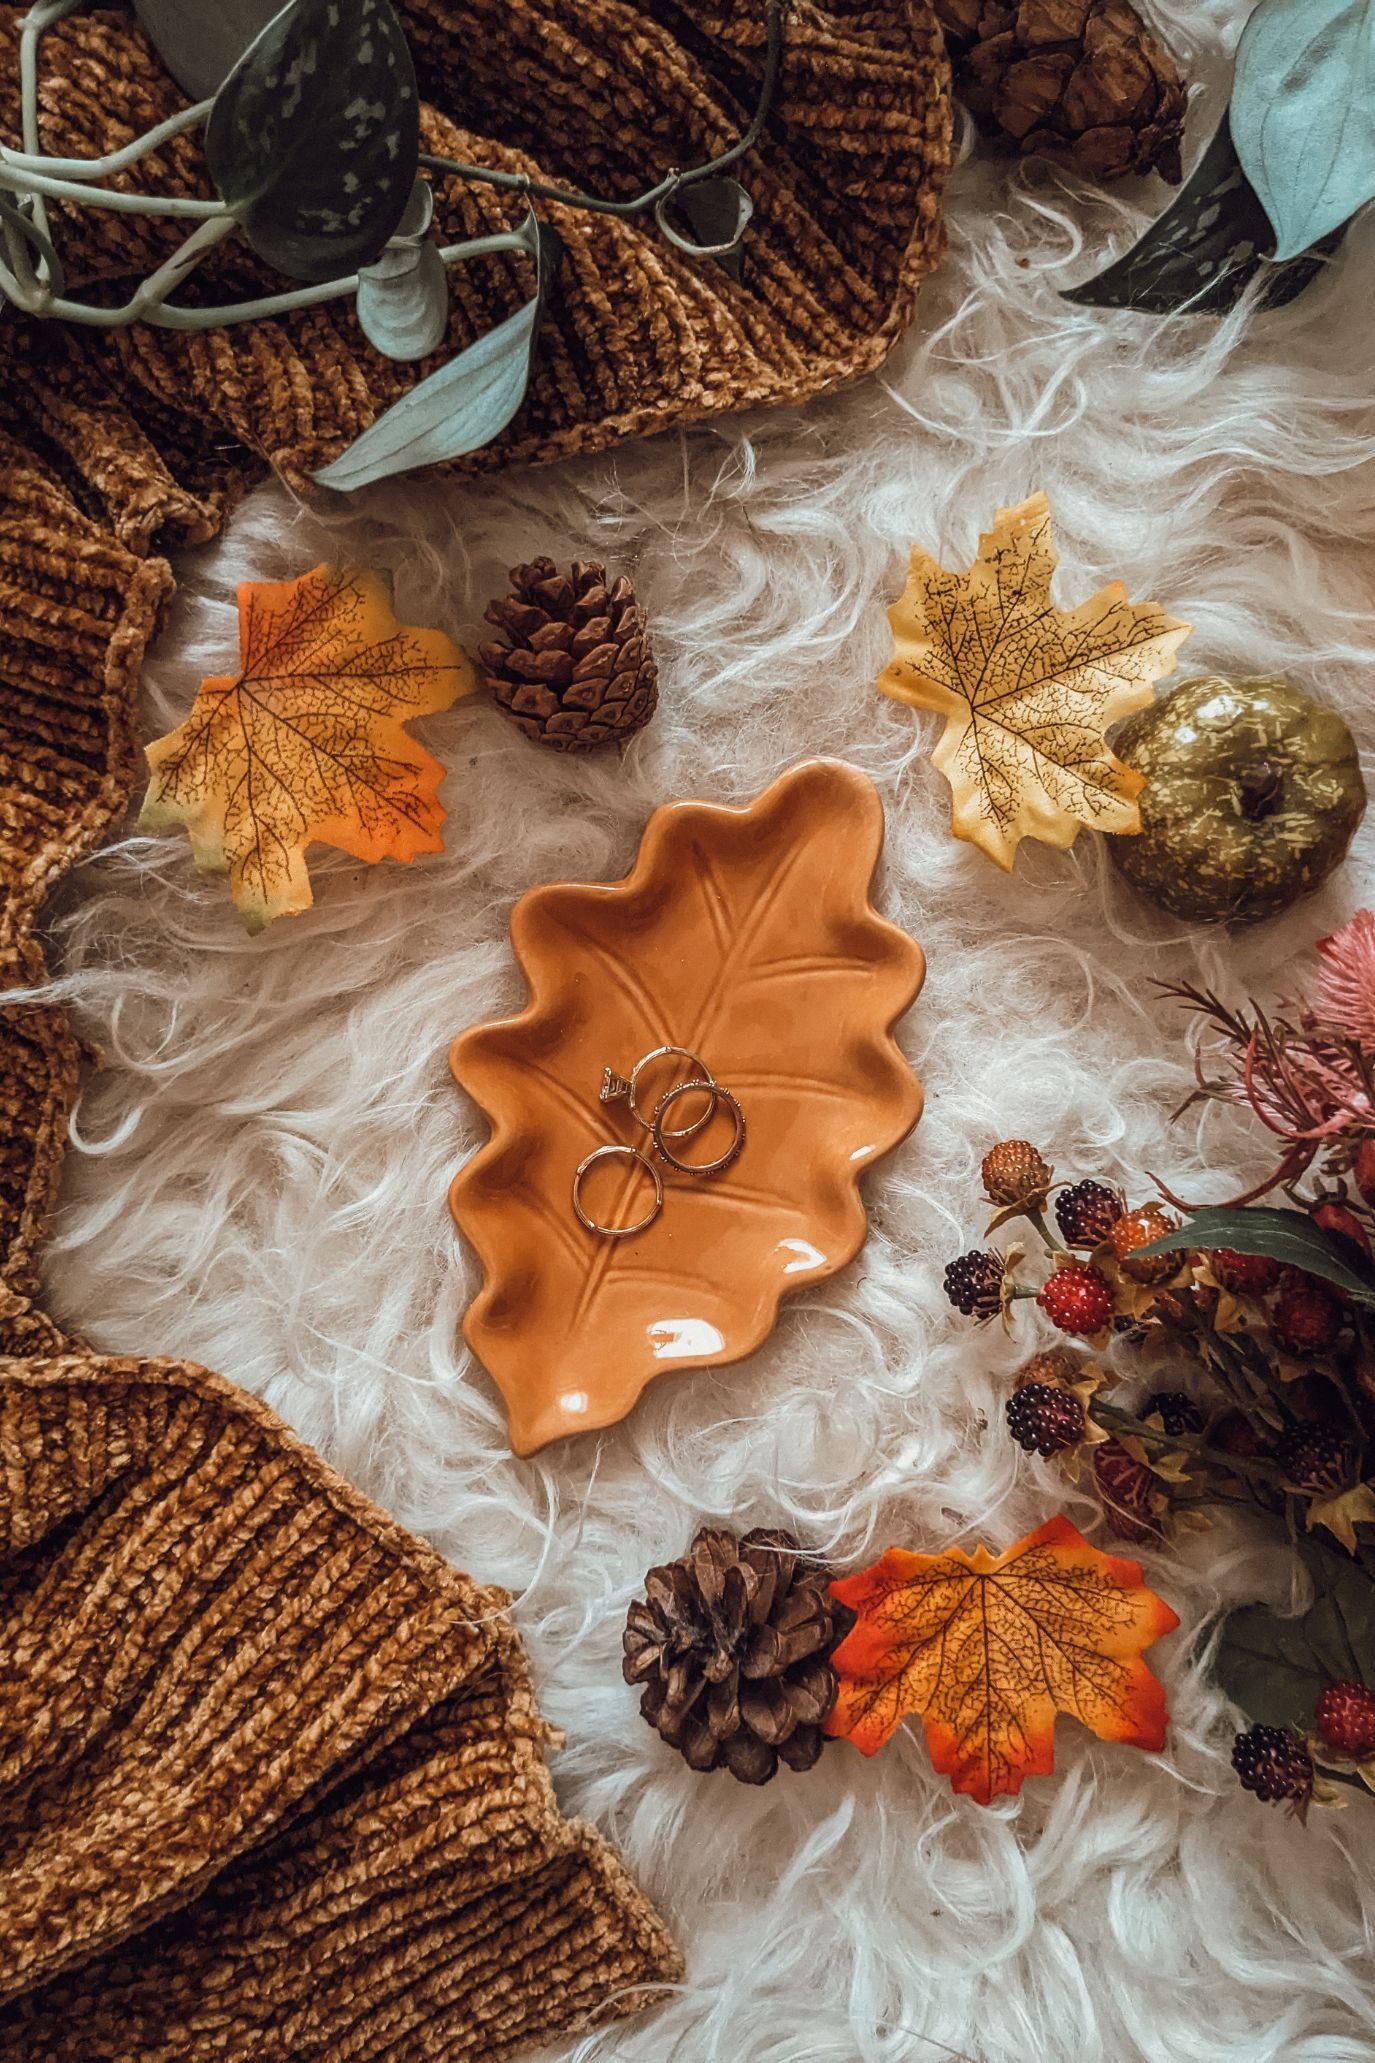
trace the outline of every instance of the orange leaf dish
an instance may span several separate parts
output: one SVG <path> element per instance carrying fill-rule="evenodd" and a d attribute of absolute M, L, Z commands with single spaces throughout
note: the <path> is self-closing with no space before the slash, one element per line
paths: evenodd
<path fill-rule="evenodd" d="M 868 894 L 883 842 L 883 807 L 869 778 L 843 763 L 815 760 L 791 770 L 748 807 L 670 804 L 650 819 L 633 873 L 612 885 L 544 885 L 521 898 L 510 921 L 513 946 L 531 995 L 521 1015 L 465 1032 L 452 1049 L 453 1074 L 490 1119 L 491 1138 L 459 1171 L 449 1198 L 456 1222 L 482 1261 L 485 1282 L 466 1313 L 464 1335 L 507 1399 L 512 1447 L 518 1454 L 625 1417 L 652 1378 L 669 1371 L 730 1363 L 752 1353 L 773 1329 L 782 1295 L 832 1276 L 859 1252 L 868 1226 L 858 1186 L 861 1172 L 910 1133 L 922 1112 L 921 1088 L 891 1033 L 920 990 L 925 960 L 915 942 L 875 913 Z M 598 1102 L 602 1075 L 670 1042 L 692 1050 L 737 1098 L 749 1128 L 741 1157 L 716 1180 L 664 1173 L 664 1207 L 652 1226 L 633 1238 L 606 1240 L 580 1226 L 570 1201 L 575 1168 L 604 1143 L 650 1146 L 624 1107 Z M 607 1221 L 628 1223 L 639 1214 L 640 1190 L 628 1171 Z"/>

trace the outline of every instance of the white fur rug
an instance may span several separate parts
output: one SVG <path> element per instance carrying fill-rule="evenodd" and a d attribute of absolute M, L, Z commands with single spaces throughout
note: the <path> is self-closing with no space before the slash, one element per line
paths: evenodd
<path fill-rule="evenodd" d="M 819 404 L 474 487 L 400 482 L 333 516 L 258 492 L 220 544 L 194 555 L 147 676 L 146 735 L 179 722 L 201 677 L 233 662 L 235 582 L 292 576 L 327 555 L 394 568 L 401 614 L 476 641 L 482 608 L 520 558 L 598 556 L 630 571 L 651 616 L 662 669 L 662 713 L 626 759 L 560 760 L 474 701 L 422 727 L 449 767 L 447 853 L 408 870 L 315 858 L 316 909 L 249 941 L 220 884 L 197 877 L 184 837 L 125 838 L 76 875 L 53 918 L 61 982 L 108 1062 L 83 1096 L 48 1273 L 54 1310 L 102 1347 L 197 1357 L 262 1395 L 365 1489 L 481 1579 L 509 1586 L 565 1751 L 555 1761 L 563 1801 L 614 1836 L 686 1945 L 690 1981 L 663 2009 L 561 2053 L 623 2063 L 1348 2063 L 1375 2056 L 1375 1804 L 1295 1825 L 1236 1789 L 1225 1712 L 1188 1660 L 1196 1628 L 1221 1600 L 1280 1594 L 1284 1571 L 1247 1539 L 1220 1532 L 1145 1560 L 1185 1625 L 1156 1649 L 1175 1723 L 1162 1757 L 1101 1745 L 1063 1721 L 1056 1774 L 988 1810 L 953 1796 L 910 1729 L 870 1765 L 845 1745 L 761 1791 L 693 1776 L 641 1721 L 619 1674 L 620 1624 L 645 1567 L 681 1551 L 699 1522 L 783 1523 L 852 1566 L 894 1541 L 925 1549 L 978 1536 L 1000 1547 L 1059 1507 L 1087 1526 L 1094 1507 L 1009 1443 L 1000 1419 L 1007 1372 L 1026 1349 L 958 1321 L 941 1296 L 941 1265 L 980 1233 L 977 1160 L 996 1137 L 1026 1134 L 1075 1175 L 1153 1170 L 1192 1193 L 1223 1194 L 1254 1144 L 1238 1125 L 1171 1126 L 1189 1076 L 1183 1023 L 1153 1000 L 1148 977 L 1291 983 L 1305 944 L 1375 894 L 1375 815 L 1328 893 L 1280 922 L 1234 940 L 1163 921 L 1123 892 L 1090 834 L 1069 856 L 1027 846 L 1012 879 L 948 836 L 948 794 L 926 761 L 935 726 L 873 693 L 910 538 L 959 563 L 998 507 L 1044 486 L 1059 521 L 1064 601 L 1114 576 L 1195 624 L 1183 671 L 1293 669 L 1375 741 L 1375 460 L 1367 219 L 1339 270 L 1288 311 L 1254 321 L 1097 316 L 1056 299 L 1160 206 L 1160 188 L 1098 200 L 1050 172 L 970 163 L 954 181 L 950 254 L 885 377 Z M 660 1380 L 626 1426 L 515 1462 L 495 1392 L 458 1340 L 475 1273 L 444 1207 L 448 1178 L 484 1131 L 445 1067 L 454 1033 L 521 1000 L 505 929 L 511 902 L 534 881 L 622 873 L 649 811 L 669 797 L 748 798 L 796 757 L 841 754 L 878 780 L 890 825 L 883 906 L 927 948 L 930 980 L 903 1036 L 929 1094 L 920 1130 L 869 1182 L 872 1234 L 858 1264 L 790 1309 L 767 1347 L 745 1366 Z M 1193 134 L 1209 129 L 1244 6 L 1180 3 L 1157 11 L 1211 102 Z"/>

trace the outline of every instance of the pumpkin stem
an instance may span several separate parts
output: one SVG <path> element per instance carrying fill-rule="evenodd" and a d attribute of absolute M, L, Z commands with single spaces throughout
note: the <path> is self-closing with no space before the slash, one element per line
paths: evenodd
<path fill-rule="evenodd" d="M 1241 814 L 1249 822 L 1259 822 L 1273 814 L 1279 807 L 1283 798 L 1284 783 L 1282 772 L 1265 761 L 1241 774 L 1239 784 L 1241 795 Z"/>

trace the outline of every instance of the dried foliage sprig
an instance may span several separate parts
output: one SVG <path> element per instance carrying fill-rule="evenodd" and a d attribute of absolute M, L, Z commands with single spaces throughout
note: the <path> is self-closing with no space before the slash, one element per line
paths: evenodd
<path fill-rule="evenodd" d="M 1321 973 L 1309 996 L 1274 1011 L 1229 1006 L 1211 992 L 1182 984 L 1167 991 L 1214 1031 L 1194 1095 L 1243 1107 L 1285 1145 L 1281 1166 L 1236 1205 L 1195 1210 L 1181 1223 L 1156 1199 L 1130 1209 L 1123 1189 L 1095 1178 L 1057 1185 L 1047 1161 L 1026 1141 L 1002 1142 L 984 1158 L 984 1194 L 998 1209 L 990 1231 L 1021 1216 L 1044 1233 L 1044 1199 L 1053 1194 L 1055 1227 L 1034 1264 L 1018 1248 L 972 1250 L 946 1270 L 950 1300 L 978 1322 L 1021 1323 L 1032 1298 L 1062 1338 L 1032 1354 L 1015 1374 L 1006 1413 L 1010 1437 L 1072 1478 L 1093 1484 L 1109 1534 L 1142 1546 L 1209 1524 L 1221 1510 L 1247 1512 L 1297 1551 L 1314 1598 L 1297 1619 L 1257 1604 L 1225 1617 L 1215 1645 L 1214 1674 L 1252 1722 L 1234 1743 L 1234 1766 L 1245 1789 L 1299 1812 L 1375 1784 L 1375 998 L 1375 916 L 1365 911 L 1319 947 Z M 1255 1207 L 1249 1199 L 1284 1189 L 1289 1208 Z"/>

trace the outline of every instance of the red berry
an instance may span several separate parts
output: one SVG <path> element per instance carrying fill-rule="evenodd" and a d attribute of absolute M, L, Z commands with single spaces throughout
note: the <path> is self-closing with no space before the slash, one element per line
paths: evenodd
<path fill-rule="evenodd" d="M 1277 1296 L 1270 1314 L 1271 1327 L 1281 1346 L 1298 1355 L 1320 1354 L 1330 1350 L 1336 1343 L 1343 1321 L 1341 1302 L 1325 1284 L 1293 1268 L 1285 1268 L 1282 1273 Z"/>
<path fill-rule="evenodd" d="M 1085 1414 L 1078 1398 L 1066 1390 L 1052 1384 L 1033 1382 L 1019 1386 L 1008 1401 L 1006 1409 L 1008 1428 L 1013 1439 L 1026 1451 L 1049 1457 L 1079 1444 L 1085 1432 Z"/>
<path fill-rule="evenodd" d="M 1056 1199 L 1055 1215 L 1062 1236 L 1070 1247 L 1092 1249 L 1107 1239 L 1125 1207 L 1118 1191 L 1093 1180 L 1084 1180 L 1064 1190 Z"/>
<path fill-rule="evenodd" d="M 1282 1272 L 1280 1263 L 1268 1256 L 1244 1254 L 1228 1248 L 1212 1249 L 1209 1257 L 1213 1273 L 1222 1286 L 1235 1294 L 1258 1298 L 1267 1294 L 1277 1286 Z"/>
<path fill-rule="evenodd" d="M 1366 1138 L 1358 1149 L 1352 1171 L 1356 1185 L 1363 1199 L 1369 1204 L 1375 1205 L 1375 1138 Z"/>
<path fill-rule="evenodd" d="M 1224 1412 L 1211 1429 L 1208 1436 L 1208 1444 L 1219 1451 L 1243 1459 L 1257 1458 L 1265 1452 L 1264 1444 L 1251 1422 L 1241 1410 L 1233 1408 Z"/>
<path fill-rule="evenodd" d="M 1124 1273 L 1136 1281 L 1148 1285 L 1162 1284 L 1179 1271 L 1183 1256 L 1175 1252 L 1144 1258 L 1139 1256 L 1138 1250 L 1175 1229 L 1177 1221 L 1158 1205 L 1148 1205 L 1121 1216 L 1112 1227 L 1110 1238 L 1115 1255 Z"/>
<path fill-rule="evenodd" d="M 1158 1542 L 1160 1532 L 1150 1506 L 1156 1482 L 1152 1472 L 1132 1456 L 1118 1440 L 1110 1438 L 1093 1448 L 1094 1472 L 1108 1530 L 1115 1537 L 1140 1546 Z"/>
<path fill-rule="evenodd" d="M 1346 1680 L 1327 1685 L 1317 1700 L 1315 1715 L 1317 1733 L 1327 1746 L 1357 1760 L 1364 1760 L 1375 1754 L 1375 1692 L 1362 1683 Z"/>
<path fill-rule="evenodd" d="M 981 1172 L 986 1198 L 995 1205 L 1010 1208 L 1021 1206 L 1043 1207 L 1054 1172 L 1038 1150 L 1027 1140 L 1015 1139 L 1001 1142 L 993 1147 L 982 1161 Z"/>
<path fill-rule="evenodd" d="M 1061 1330 L 1072 1335 L 1093 1336 L 1103 1331 L 1110 1322 L 1113 1311 L 1112 1293 L 1108 1282 L 1097 1269 L 1087 1264 L 1069 1263 L 1054 1271 L 1047 1279 L 1037 1299 L 1038 1304 Z"/>
<path fill-rule="evenodd" d="M 1321 1205 L 1311 1213 L 1314 1223 L 1326 1231 L 1353 1243 L 1368 1257 L 1371 1252 L 1370 1238 L 1361 1221 L 1349 1207 L 1338 1203 L 1329 1202 Z"/>
<path fill-rule="evenodd" d="M 1046 1384 L 1067 1389 L 1082 1377 L 1084 1370 L 1083 1358 L 1074 1350 L 1062 1347 L 1051 1347 L 1030 1357 L 1016 1372 L 1013 1379 L 1015 1390 L 1033 1384 Z"/>
<path fill-rule="evenodd" d="M 1234 1736 L 1231 1760 L 1243 1787 L 1265 1803 L 1288 1800 L 1297 1805 L 1306 1803 L 1313 1791 L 1313 1764 L 1301 1734 L 1282 1728 L 1255 1726 Z"/>

